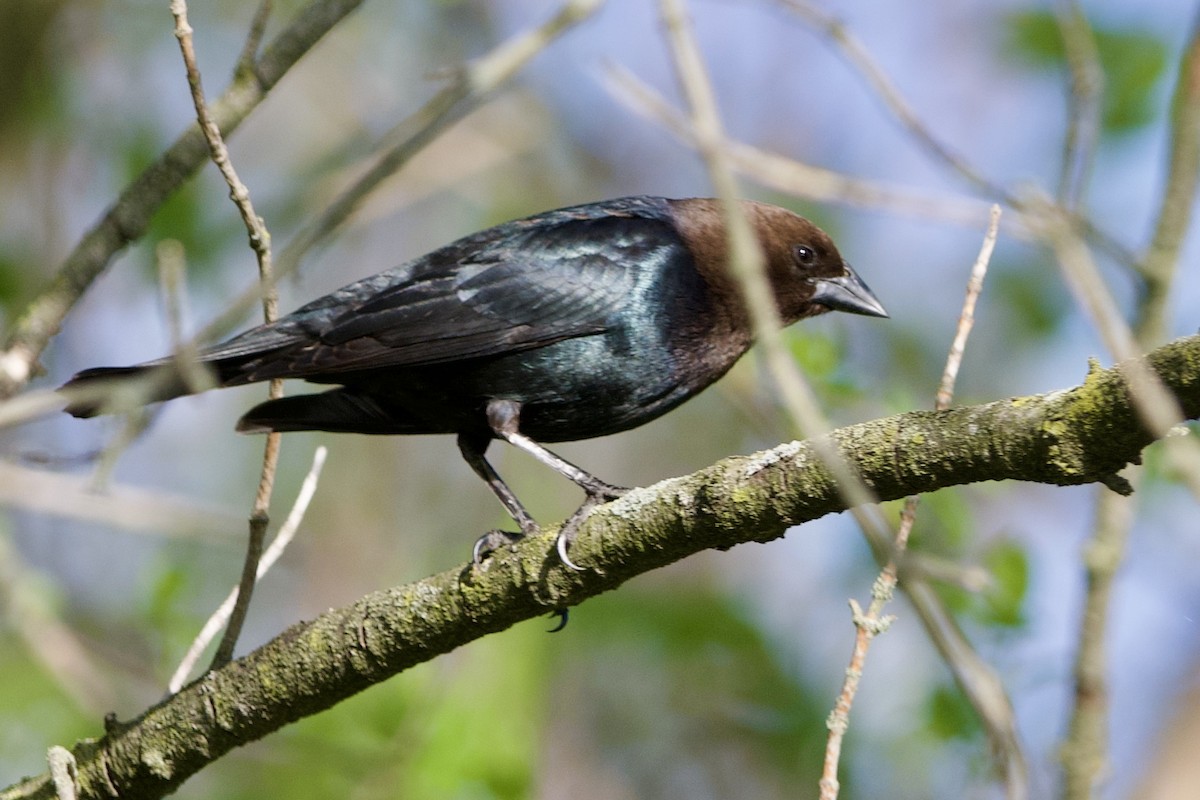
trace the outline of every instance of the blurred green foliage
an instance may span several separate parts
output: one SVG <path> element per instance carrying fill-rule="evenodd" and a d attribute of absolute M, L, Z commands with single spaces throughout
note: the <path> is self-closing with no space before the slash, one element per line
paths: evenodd
<path fill-rule="evenodd" d="M 1164 78 L 1167 61 L 1167 46 L 1155 36 L 1145 31 L 1108 27 L 1093 23 L 1092 32 L 1104 78 L 1104 89 L 1101 118 L 1102 132 L 1110 134 L 1123 134 L 1132 132 L 1154 121 L 1158 112 L 1155 106 L 1159 82 Z M 1040 70 L 1067 68 L 1066 55 L 1060 24 L 1054 12 L 1047 10 L 1033 10 L 1014 13 L 1006 19 L 1008 52 L 1024 63 Z"/>
<path fill-rule="evenodd" d="M 14 634 L 0 628 L 0 753 L 7 764 L 21 764 L 30 775 L 43 768 L 47 748 L 54 743 L 69 745 L 82 738 L 97 735 L 100 720 L 87 718 L 75 705 L 71 697 L 64 692 L 44 665 L 31 656 L 23 641 Z M 6 773 L 0 780 L 6 784 L 19 774 Z"/>
<path fill-rule="evenodd" d="M 546 622 L 538 620 L 477 642 L 470 650 L 441 657 L 356 696 L 325 713 L 301 721 L 270 740 L 231 758 L 231 771 L 220 776 L 220 796 L 258 798 L 267 793 L 293 798 L 355 797 L 361 799 L 402 797 L 515 800 L 530 796 L 545 724 L 550 677 L 547 671 L 549 651 L 560 641 L 544 633 Z"/>
<path fill-rule="evenodd" d="M 1070 299 L 1057 268 L 1043 256 L 1018 263 L 1006 262 L 999 264 L 988 278 L 988 294 L 1005 314 L 1002 324 L 1005 346 L 1025 347 L 1043 342 L 1052 336 L 1067 315 Z"/>
<path fill-rule="evenodd" d="M 62 50 L 61 30 L 55 25 L 67 0 L 5 0 L 0 6 L 0 143 L 40 120 L 52 121 L 61 110 L 63 72 L 56 67 L 66 57 Z"/>
<path fill-rule="evenodd" d="M 987 624 L 1008 628 L 1017 628 L 1026 624 L 1022 611 L 1029 587 L 1029 570 L 1028 555 L 1023 547 L 1013 541 L 1001 540 L 992 544 L 984 554 L 983 565 L 991 577 L 992 583 L 980 596 L 980 609 L 976 617 Z"/>
<path fill-rule="evenodd" d="M 952 685 L 943 685 L 934 689 L 928 697 L 926 705 L 926 729 L 934 736 L 943 740 L 955 739 L 960 740 L 979 738 L 983 732 L 975 711 L 958 688 Z"/>
<path fill-rule="evenodd" d="M 679 797 L 690 780 L 704 786 L 703 796 L 791 797 L 796 786 L 816 786 L 826 734 L 823 723 L 830 699 L 804 684 L 801 674 L 730 597 L 688 585 L 673 585 L 669 590 L 646 593 L 630 588 L 598 598 L 580 608 L 572 624 L 582 643 L 563 653 L 559 668 L 587 735 L 614 772 L 624 776 L 629 797 Z M 730 773 L 725 766 L 731 758 L 740 766 Z"/>

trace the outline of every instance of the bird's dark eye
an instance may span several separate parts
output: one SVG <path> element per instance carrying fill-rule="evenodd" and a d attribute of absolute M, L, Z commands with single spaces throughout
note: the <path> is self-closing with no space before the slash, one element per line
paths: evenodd
<path fill-rule="evenodd" d="M 811 267 L 816 263 L 817 257 L 815 250 L 806 245 L 795 245 L 793 248 L 793 253 L 796 263 L 802 267 Z"/>

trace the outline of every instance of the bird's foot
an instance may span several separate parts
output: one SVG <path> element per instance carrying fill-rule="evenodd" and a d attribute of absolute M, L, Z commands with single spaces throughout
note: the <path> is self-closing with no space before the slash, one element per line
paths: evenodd
<path fill-rule="evenodd" d="M 524 533 L 493 529 L 484 534 L 477 539 L 473 547 L 472 554 L 473 563 L 478 566 L 494 552 L 502 547 L 514 545 L 525 537 Z"/>
<path fill-rule="evenodd" d="M 627 493 L 629 489 L 612 485 L 596 480 L 594 484 L 585 488 L 587 496 L 583 503 L 560 528 L 556 541 L 556 549 L 562 564 L 575 571 L 584 571 L 581 567 L 575 564 L 568 556 L 569 547 L 583 522 L 596 507 L 616 499 Z"/>
<path fill-rule="evenodd" d="M 587 495 L 587 499 L 584 505 L 589 507 L 602 504 L 620 498 L 632 490 L 628 488 L 609 484 L 590 475 L 591 479 L 586 485 L 581 485 Z"/>

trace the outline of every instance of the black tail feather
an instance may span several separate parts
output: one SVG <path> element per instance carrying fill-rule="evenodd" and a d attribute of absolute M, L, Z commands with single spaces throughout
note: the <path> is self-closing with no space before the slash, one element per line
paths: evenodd
<path fill-rule="evenodd" d="M 57 390 L 69 400 L 64 411 L 76 417 L 85 418 L 120 410 L 125 406 L 133 407 L 168 400 L 218 385 L 211 374 L 206 375 L 207 366 L 192 365 L 186 378 L 177 365 L 168 361 L 121 367 L 107 367 L 89 368 L 78 373 Z"/>
<path fill-rule="evenodd" d="M 238 422 L 237 431 L 245 433 L 316 431 L 373 434 L 413 434 L 443 432 L 431 430 L 428 426 L 413 420 L 398 419 L 392 416 L 375 401 L 346 389 L 334 389 L 323 393 L 297 395 L 266 401 L 249 410 Z"/>

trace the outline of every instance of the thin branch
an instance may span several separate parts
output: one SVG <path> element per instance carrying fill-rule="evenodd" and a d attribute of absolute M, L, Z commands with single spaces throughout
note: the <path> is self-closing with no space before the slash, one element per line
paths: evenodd
<path fill-rule="evenodd" d="M 872 640 L 889 627 L 894 618 L 882 612 L 894 595 L 898 579 L 898 561 L 905 556 L 909 536 L 915 522 L 919 495 L 910 495 L 905 501 L 900 524 L 890 556 L 872 587 L 872 599 L 865 613 L 855 600 L 850 601 L 856 633 L 854 646 L 841 691 L 827 724 L 829 731 L 822 776 L 819 786 L 821 800 L 835 800 L 839 793 L 838 767 L 844 738 L 849 726 L 849 718 Z M 955 337 L 950 348 L 942 377 L 936 394 L 935 409 L 947 410 L 952 402 L 954 387 L 967 340 L 974 323 L 974 311 L 998 235 L 1000 207 L 994 205 L 980 252 L 971 271 Z M 1005 762 L 1016 761 L 1023 764 L 1024 759 L 1018 751 L 1006 755 Z M 1023 780 L 1018 791 L 1024 793 Z"/>
<path fill-rule="evenodd" d="M 815 201 L 876 210 L 898 215 L 973 226 L 985 222 L 988 217 L 988 204 L 975 198 L 934 195 L 919 190 L 851 176 L 757 148 L 743 142 L 727 141 L 725 149 L 734 167 L 745 176 L 764 186 L 796 196 Z M 661 125 L 682 142 L 698 149 L 697 138 L 692 122 L 650 87 L 625 68 L 610 64 L 601 75 L 601 83 L 617 99 L 636 112 Z"/>
<path fill-rule="evenodd" d="M 480 567 L 464 564 L 416 583 L 370 594 L 353 605 L 295 625 L 264 646 L 199 679 L 129 723 L 113 723 L 103 737 L 81 741 L 75 748 L 81 797 L 159 798 L 230 750 L 332 706 L 363 689 L 478 638 L 613 589 L 636 576 L 703 550 L 778 538 L 794 525 L 845 509 L 845 503 L 813 444 L 792 442 L 755 455 L 728 459 L 696 473 L 632 491 L 620 500 L 597 508 L 582 525 L 573 546 L 595 569 L 580 573 L 565 568 L 556 557 L 553 529 L 498 551 Z M 829 439 L 885 501 L 965 483 L 1012 479 L 1072 485 L 1097 481 L 1136 458 L 1153 437 L 1136 423 L 1136 410 L 1129 403 L 1126 365 L 1090 373 L 1085 384 L 1069 390 L 937 412 L 911 412 L 838 430 Z M 1200 416 L 1200 335 L 1162 347 L 1142 359 L 1174 392 L 1190 417 Z M 54 797 L 48 774 L 0 791 L 0 800 Z M 921 447 L 897 446 L 918 440 Z"/>
<path fill-rule="evenodd" d="M 1077 0 L 1058 0 L 1056 6 L 1056 18 L 1064 46 L 1069 76 L 1068 117 L 1057 197 L 1059 203 L 1068 210 L 1077 210 L 1087 186 L 1099 141 L 1101 124 L 1101 103 L 1105 82 L 1095 38 L 1089 22 Z"/>
<path fill-rule="evenodd" d="M 249 73 L 253 71 L 269 17 L 272 9 L 272 0 L 262 0 L 251 22 L 243 48 L 236 65 L 234 75 L 236 76 Z"/>
<path fill-rule="evenodd" d="M 1132 527 L 1135 504 L 1131 498 L 1102 490 L 1096 496 L 1094 530 L 1082 553 L 1087 580 L 1083 610 L 1079 624 L 1079 640 L 1073 666 L 1074 681 L 1071 714 L 1067 732 L 1059 752 L 1063 770 L 1063 799 L 1068 800 L 1090 800 L 1106 774 L 1109 733 L 1108 628 L 1115 575 L 1124 558 L 1128 536 Z"/>
<path fill-rule="evenodd" d="M 278 318 L 278 298 L 273 277 L 269 231 L 261 217 L 255 212 L 248 189 L 237 175 L 219 129 L 211 115 L 204 97 L 200 72 L 197 64 L 191 27 L 188 21 L 186 0 L 171 0 L 171 11 L 175 21 L 175 35 L 179 42 L 188 82 L 201 131 L 208 145 L 213 162 L 217 166 L 230 190 L 230 195 L 241 216 L 258 263 L 264 321 L 269 324 Z M 272 432 L 267 435 L 261 473 L 249 522 L 249 537 L 238 596 L 223 638 L 214 657 L 213 666 L 221 666 L 230 660 L 249 609 L 268 521 L 268 510 L 278 462 L 280 434 Z M 274 379 L 269 382 L 268 399 L 282 398 L 283 380 Z M 252 26 L 251 40 L 255 39 L 254 26 L 265 24 L 262 7 Z"/>
<path fill-rule="evenodd" d="M 261 580 L 276 562 L 293 539 L 315 494 L 328 449 L 321 445 L 315 452 L 312 465 L 302 484 L 292 508 L 272 543 L 266 550 L 257 568 L 256 580 Z M 239 592 L 239 587 L 235 587 L 211 616 L 193 642 L 168 683 L 168 694 L 174 694 L 181 689 L 204 651 L 228 620 L 233 611 Z"/>
<path fill-rule="evenodd" d="M 992 198 L 999 200 L 1024 215 L 1037 215 L 1041 204 L 1037 200 L 1009 190 L 987 178 L 950 147 L 937 138 L 905 99 L 884 71 L 874 60 L 865 46 L 853 36 L 839 19 L 805 0 L 777 0 L 783 5 L 794 12 L 816 30 L 822 32 L 838 53 L 859 73 L 905 130 L 936 159 Z M 1067 213 L 1065 218 L 1073 230 L 1093 241 L 1113 258 L 1131 268 L 1137 260 L 1127 248 L 1085 217 Z"/>
<path fill-rule="evenodd" d="M 810 437 L 829 428 L 812 391 L 791 360 L 778 337 L 779 321 L 763 271 L 756 245 L 736 202 L 736 185 L 724 149 L 724 137 L 716 111 L 715 100 L 679 0 L 663 0 L 663 10 L 668 36 L 673 46 L 677 71 L 693 114 L 692 125 L 698 149 L 707 163 L 717 196 L 725 201 L 730 242 L 730 266 L 745 294 L 756 341 L 783 398 L 785 406 L 798 428 Z M 812 444 L 828 469 L 851 514 L 881 558 L 887 558 L 893 538 L 878 513 L 867 510 L 877 501 L 871 489 L 835 451 L 824 446 L 824 438 L 815 438 Z M 930 636 L 942 653 L 964 653 L 974 656 L 969 644 L 953 624 L 943 621 L 951 618 L 934 593 L 922 590 L 920 581 L 912 580 L 905 586 Z M 1001 729 L 996 740 L 1000 742 L 999 753 L 1015 752 L 1007 744 L 1013 737 L 1006 735 L 996 702 L 976 706 L 990 732 L 994 725 Z M 986 701 L 988 689 L 997 690 L 999 681 L 985 681 L 991 674 L 978 657 L 961 656 L 960 665 L 969 660 L 977 666 L 975 682 L 981 690 L 967 692 L 968 699 Z M 964 680 L 959 684 L 975 689 Z"/>
<path fill-rule="evenodd" d="M 1141 322 L 1136 336 L 1143 349 L 1161 342 L 1168 328 L 1167 306 L 1183 242 L 1191 226 L 1200 167 L 1200 15 L 1198 15 L 1179 65 L 1177 83 L 1172 103 L 1170 126 L 1170 150 L 1165 172 L 1166 180 L 1152 240 L 1139 265 L 1139 272 L 1145 283 L 1138 312 Z"/>
<path fill-rule="evenodd" d="M 133 532 L 166 537 L 202 537 L 208 541 L 219 540 L 237 522 L 235 517 L 218 509 L 212 509 L 187 498 L 121 484 L 110 485 L 103 494 L 94 493 L 88 477 L 26 467 L 0 461 L 0 506 L 68 519 L 85 520 Z"/>

